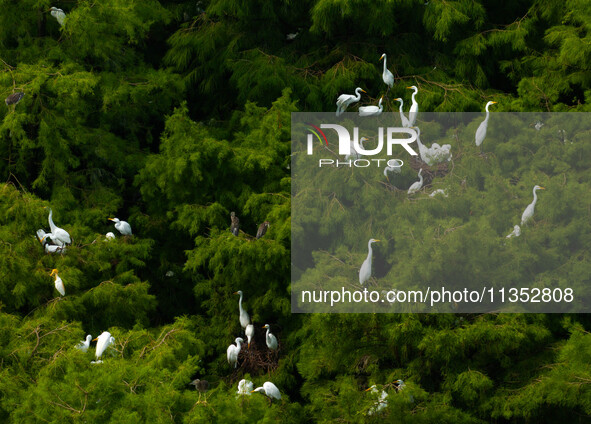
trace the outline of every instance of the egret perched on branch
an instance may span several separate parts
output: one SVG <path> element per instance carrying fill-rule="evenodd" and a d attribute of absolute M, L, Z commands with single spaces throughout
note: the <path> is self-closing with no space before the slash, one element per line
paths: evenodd
<path fill-rule="evenodd" d="M 97 363 L 101 357 L 106 350 L 111 345 L 115 343 L 115 338 L 107 331 L 102 333 L 96 338 L 92 340 L 97 342 L 96 349 L 95 353 Z"/>
<path fill-rule="evenodd" d="M 372 243 L 376 242 L 380 242 L 380 240 L 371 238 L 368 242 L 368 254 L 360 269 L 359 274 L 359 281 L 362 286 L 368 281 L 371 276 L 372 256 Z"/>
<path fill-rule="evenodd" d="M 266 325 L 262 327 L 267 329 L 266 336 L 266 343 L 269 349 L 274 350 L 278 349 L 278 343 L 277 339 L 274 335 L 270 333 L 270 328 L 269 324 L 264 324 Z"/>
<path fill-rule="evenodd" d="M 249 349 L 250 347 L 251 341 L 254 336 L 254 325 L 250 324 L 248 324 L 245 330 L 245 334 L 247 337 L 247 343 Z"/>
<path fill-rule="evenodd" d="M 256 236 L 256 239 L 258 239 L 262 237 L 266 234 L 267 230 L 270 226 L 270 225 L 269 221 L 264 221 L 263 223 L 259 225 Z"/>
<path fill-rule="evenodd" d="M 274 399 L 279 400 L 281 399 L 281 395 L 279 390 L 273 383 L 269 382 L 265 382 L 262 387 L 259 387 L 253 390 L 252 393 L 257 392 L 258 392 L 262 393 L 267 396 L 270 402 Z"/>
<path fill-rule="evenodd" d="M 358 102 L 361 97 L 361 92 L 366 93 L 361 87 L 357 87 L 355 91 L 356 95 L 344 94 L 339 96 L 336 103 L 337 107 L 336 115 L 339 116 L 346 111 L 347 107 L 354 103 Z"/>
<path fill-rule="evenodd" d="M 383 110 L 383 104 L 382 106 L 383 97 L 384 96 L 382 96 L 379 101 L 378 106 L 365 106 L 359 107 L 359 115 L 362 116 L 377 116 L 381 114 Z"/>
<path fill-rule="evenodd" d="M 506 238 L 519 237 L 521 234 L 521 230 L 519 225 L 515 225 L 513 230 L 510 234 L 506 236 Z"/>
<path fill-rule="evenodd" d="M 190 385 L 194 385 L 196 389 L 199 393 L 199 395 L 197 403 L 201 403 L 201 394 L 207 392 L 209 388 L 209 382 L 205 380 L 196 379 L 189 383 Z M 204 403 L 207 403 L 207 399 L 205 399 Z"/>
<path fill-rule="evenodd" d="M 235 339 L 235 341 L 236 345 L 231 344 L 227 349 L 227 359 L 229 364 L 234 366 L 234 368 L 237 368 L 237 363 L 239 354 L 241 349 L 241 344 L 245 341 L 241 338 L 239 337 Z"/>
<path fill-rule="evenodd" d="M 22 99 L 25 95 L 25 93 L 23 92 L 15 92 L 17 93 L 13 93 L 6 97 L 5 102 L 7 106 L 14 105 L 18 104 Z"/>
<path fill-rule="evenodd" d="M 483 151 L 482 144 L 486 136 L 489 118 L 490 114 L 489 109 L 490 106 L 498 102 L 490 101 L 486 105 L 485 109 L 486 113 L 486 117 L 485 118 L 478 128 L 475 135 L 475 142 L 476 146 L 480 147 L 481 152 Z"/>
<path fill-rule="evenodd" d="M 59 246 L 62 247 L 66 244 L 71 244 L 71 238 L 69 234 L 63 229 L 56 226 L 53 221 L 52 216 L 52 209 L 49 209 L 49 213 L 48 220 L 51 232 L 51 233 L 47 234 L 47 237 L 51 238 L 52 241 Z"/>
<path fill-rule="evenodd" d="M 538 185 L 535 185 L 533 189 L 533 201 L 527 206 L 522 215 L 521 222 L 521 226 L 525 226 L 524 225 L 527 221 L 533 217 L 534 213 L 535 206 L 537 201 L 537 196 L 536 191 L 540 189 L 544 191 L 545 188 Z"/>
<path fill-rule="evenodd" d="M 399 111 L 401 119 L 401 123 L 404 128 L 408 128 L 411 127 L 410 121 L 409 120 L 404 114 L 403 109 L 403 105 L 404 103 L 402 98 L 396 98 L 395 100 L 400 102 Z"/>
<path fill-rule="evenodd" d="M 408 195 L 413 194 L 417 192 L 421 189 L 423 185 L 422 168 L 421 168 L 418 173 L 419 181 L 412 184 L 408 190 Z"/>
<path fill-rule="evenodd" d="M 132 231 L 131 227 L 129 223 L 125 221 L 121 221 L 120 219 L 116 218 L 107 218 L 110 220 L 114 222 L 115 227 L 122 235 L 126 236 L 130 236 L 132 235 Z"/>
<path fill-rule="evenodd" d="M 60 293 L 61 297 L 65 295 L 65 288 L 62 280 L 58 275 L 58 271 L 57 269 L 53 269 L 50 274 L 50 276 L 54 276 L 55 274 L 55 286 L 56 290 Z"/>
<path fill-rule="evenodd" d="M 371 391 L 372 395 L 379 395 L 376 402 L 375 402 L 373 407 L 368 410 L 368 415 L 372 415 L 380 412 L 388 406 L 387 397 L 388 399 L 388 394 L 384 389 L 380 393 L 376 385 L 373 385 L 364 391 Z"/>
<path fill-rule="evenodd" d="M 251 380 L 242 379 L 238 384 L 238 390 L 237 394 L 240 395 L 246 395 L 250 396 L 252 391 L 253 391 L 254 386 Z"/>
<path fill-rule="evenodd" d="M 87 352 L 91 341 L 92 337 L 89 333 L 89 335 L 87 335 L 85 340 L 80 342 L 77 346 L 76 344 L 76 348 L 84 352 Z"/>
<path fill-rule="evenodd" d="M 414 125 L 416 121 L 419 109 L 418 103 L 416 102 L 415 97 L 418 92 L 418 88 L 417 87 L 413 85 L 414 86 L 407 87 L 407 89 L 413 89 L 414 91 L 411 98 L 412 103 L 409 112 L 409 119 L 410 127 Z"/>
<path fill-rule="evenodd" d="M 250 323 L 250 318 L 248 314 L 242 306 L 243 297 L 243 293 L 240 289 L 239 291 L 233 293 L 233 294 L 237 294 L 240 296 L 239 301 L 239 313 L 240 323 L 242 327 L 246 329 L 246 328 Z"/>
<path fill-rule="evenodd" d="M 382 77 L 384 82 L 388 87 L 387 92 L 393 87 L 394 81 L 394 77 L 392 73 L 387 68 L 387 57 L 385 53 L 380 57 L 379 61 L 380 60 L 384 60 Z"/>
<path fill-rule="evenodd" d="M 55 7 L 51 7 L 50 9 L 51 17 L 52 15 L 56 19 L 59 24 L 59 25 L 63 27 L 65 22 L 66 16 L 65 12 L 61 9 Z"/>
<path fill-rule="evenodd" d="M 230 216 L 231 218 L 231 226 L 230 228 L 231 232 L 234 236 L 238 236 L 239 232 L 239 219 L 236 215 L 235 212 L 231 212 Z"/>

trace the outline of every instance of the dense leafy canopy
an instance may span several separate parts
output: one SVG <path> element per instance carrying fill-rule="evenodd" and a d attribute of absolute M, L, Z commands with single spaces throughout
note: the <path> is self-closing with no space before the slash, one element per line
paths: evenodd
<path fill-rule="evenodd" d="M 24 99 L 0 112 L 0 421 L 9 423 L 58 422 L 128 423 L 265 422 L 526 422 L 587 420 L 591 412 L 591 396 L 586 387 L 591 378 L 591 324 L 585 315 L 415 315 L 411 314 L 297 315 L 290 314 L 290 112 L 333 111 L 337 95 L 361 86 L 371 95 L 362 102 L 369 103 L 384 93 L 379 58 L 385 52 L 396 82 L 389 96 L 410 99 L 408 85 L 418 85 L 422 111 L 480 111 L 488 99 L 499 101 L 497 111 L 591 111 L 591 10 L 585 0 L 522 0 L 508 3 L 483 0 L 272 1 L 256 0 L 114 0 L 98 1 L 0 0 L 0 86 L 4 95 L 24 91 Z M 561 134 L 553 145 L 538 138 L 493 144 L 489 162 L 479 159 L 475 148 L 465 138 L 457 181 L 433 181 L 433 185 L 449 183 L 456 197 L 418 206 L 401 198 L 396 219 L 417 226 L 435 215 L 442 230 L 467 223 L 444 241 L 449 250 L 482 249 L 477 263 L 459 263 L 456 272 L 494 273 L 494 278 L 562 278 L 581 285 L 589 282 L 589 146 L 585 134 Z M 543 175 L 548 188 L 535 232 L 495 260 L 488 256 L 487 244 L 511 229 L 505 218 L 519 215 L 515 199 L 528 198 L 531 182 Z M 225 349 L 241 333 L 235 290 L 244 291 L 245 305 L 257 330 L 253 350 L 244 349 L 236 372 L 226 364 Z M 52 208 L 56 224 L 69 232 L 74 241 L 65 254 L 45 254 L 34 233 L 47 225 L 48 206 Z M 242 378 L 275 382 L 284 398 L 270 405 L 261 394 L 237 399 L 236 384 Z M 117 340 L 99 364 L 92 364 L 94 343 L 87 354 L 74 347 L 87 333 L 95 337 L 108 330 Z M 442 242 L 424 230 L 424 244 L 413 247 L 403 238 L 396 246 L 416 268 Z M 380 414 L 368 415 L 377 398 L 363 389 L 404 378 L 407 387 L 399 392 L 387 385 L 389 406 Z M 268 322 L 281 343 L 277 356 L 267 354 L 262 326 Z M 207 404 L 199 404 L 190 380 L 203 377 L 211 382 Z M 130 222 L 135 236 L 122 238 L 107 219 L 115 216 Z M 437 278 L 437 263 L 417 274 L 400 267 L 404 280 Z M 49 275 L 56 267 L 67 293 L 60 298 Z M 229 232 L 231 210 L 240 217 L 241 231 L 237 238 Z M 67 14 L 63 27 L 48 12 L 53 5 Z M 255 241 L 257 226 L 264 221 L 272 223 L 265 237 Z M 478 231 L 486 235 L 484 247 L 478 247 L 471 234 Z M 569 263 L 567 276 L 555 271 L 562 260 Z M 513 260 L 511 268 L 488 261 Z M 105 232 L 114 231 L 118 238 L 107 242 Z M 350 253 L 328 245 L 335 255 Z M 485 187 L 494 199 L 483 198 Z"/>

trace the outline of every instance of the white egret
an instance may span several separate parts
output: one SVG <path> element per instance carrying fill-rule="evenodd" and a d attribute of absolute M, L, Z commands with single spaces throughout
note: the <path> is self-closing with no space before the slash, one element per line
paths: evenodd
<path fill-rule="evenodd" d="M 537 196 L 536 191 L 540 189 L 544 191 L 545 188 L 538 185 L 535 185 L 533 189 L 533 196 L 534 198 L 532 202 L 527 206 L 522 215 L 521 222 L 521 226 L 525 226 L 524 225 L 527 221 L 533 217 L 534 213 L 535 206 L 537 201 Z"/>
<path fill-rule="evenodd" d="M 96 338 L 92 341 L 97 341 L 95 354 L 97 363 L 101 357 L 106 350 L 111 345 L 115 343 L 115 338 L 111 336 L 111 334 L 107 331 L 102 333 Z"/>
<path fill-rule="evenodd" d="M 240 289 L 239 291 L 233 293 L 233 294 L 237 294 L 240 296 L 239 301 L 239 313 L 240 323 L 242 327 L 246 329 L 246 328 L 250 323 L 250 318 L 248 314 L 244 308 L 242 306 L 243 297 L 243 293 Z"/>
<path fill-rule="evenodd" d="M 270 333 L 270 328 L 269 324 L 264 324 L 266 325 L 262 327 L 267 329 L 266 334 L 266 343 L 269 349 L 273 350 L 277 350 L 278 346 L 278 342 L 276 337 L 274 335 Z"/>
<path fill-rule="evenodd" d="M 384 172 L 383 173 L 386 178 L 387 178 L 388 182 L 390 182 L 389 177 L 389 173 L 394 172 L 392 173 L 400 174 L 401 172 L 401 168 L 402 164 L 395 166 L 391 166 L 389 165 L 384 168 Z"/>
<path fill-rule="evenodd" d="M 258 239 L 262 237 L 266 234 L 267 230 L 270 226 L 270 225 L 269 221 L 265 221 L 259 225 L 256 236 L 256 239 Z"/>
<path fill-rule="evenodd" d="M 373 385 L 364 391 L 371 391 L 372 395 L 379 395 L 376 402 L 374 404 L 368 411 L 368 415 L 372 415 L 380 412 L 385 409 L 388 405 L 387 399 L 389 394 L 383 389 L 380 393 L 376 385 Z"/>
<path fill-rule="evenodd" d="M 415 97 L 418 92 L 418 88 L 414 85 L 406 88 L 410 89 L 414 89 L 411 99 L 412 103 L 409 112 L 409 119 L 410 127 L 414 125 L 416 121 L 419 109 L 418 103 L 416 102 Z"/>
<path fill-rule="evenodd" d="M 421 189 L 423 185 L 422 168 L 421 168 L 418 173 L 419 181 L 416 182 L 412 184 L 408 190 L 408 195 L 413 194 L 417 192 Z"/>
<path fill-rule="evenodd" d="M 359 115 L 362 116 L 377 116 L 381 114 L 383 110 L 383 104 L 382 106 L 383 97 L 384 96 L 382 96 L 379 101 L 378 106 L 365 106 L 359 107 Z"/>
<path fill-rule="evenodd" d="M 55 245 L 45 244 L 44 248 L 46 253 L 52 253 L 50 254 L 57 253 L 65 253 L 66 251 L 66 247 L 62 247 Z"/>
<path fill-rule="evenodd" d="M 393 87 L 394 81 L 394 77 L 392 73 L 387 68 L 387 57 L 385 52 L 380 58 L 379 60 L 384 60 L 382 77 L 384 82 L 388 87 L 388 91 Z"/>
<path fill-rule="evenodd" d="M 426 163 L 429 159 L 428 154 L 429 153 L 427 147 L 423 145 L 420 139 L 420 131 L 419 127 L 414 126 L 416 127 L 410 127 L 413 129 L 417 132 L 417 142 L 419 149 L 419 156 L 422 161 Z"/>
<path fill-rule="evenodd" d="M 347 107 L 354 103 L 358 102 L 361 97 L 361 92 L 366 93 L 361 87 L 357 87 L 355 91 L 356 95 L 344 94 L 339 96 L 336 103 L 337 107 L 336 115 L 339 116 L 346 111 Z"/>
<path fill-rule="evenodd" d="M 252 391 L 253 391 L 254 386 L 251 380 L 242 379 L 238 384 L 238 390 L 237 394 L 243 396 L 241 395 L 246 395 L 250 396 Z"/>
<path fill-rule="evenodd" d="M 107 235 L 105 236 L 107 241 L 112 240 L 116 238 L 114 233 L 113 232 L 109 232 L 105 234 Z"/>
<path fill-rule="evenodd" d="M 234 366 L 234 368 L 237 368 L 238 357 L 241 349 L 241 344 L 245 341 L 241 338 L 239 337 L 235 339 L 235 341 L 236 345 L 232 344 L 227 348 L 227 359 L 229 364 Z"/>
<path fill-rule="evenodd" d="M 265 394 L 269 399 L 271 403 L 273 399 L 279 400 L 281 399 L 281 395 L 279 390 L 273 383 L 269 382 L 265 382 L 262 387 L 259 387 L 253 390 L 251 393 L 255 392 L 259 392 Z"/>
<path fill-rule="evenodd" d="M 534 126 L 534 128 L 538 131 L 540 131 L 543 125 L 545 124 L 540 121 L 537 121 Z"/>
<path fill-rule="evenodd" d="M 114 225 L 117 230 L 123 235 L 128 236 L 132 235 L 132 231 L 131 227 L 129 223 L 125 221 L 121 221 L 120 219 L 116 218 L 107 218 L 110 220 L 114 222 L 115 223 Z"/>
<path fill-rule="evenodd" d="M 292 41 L 298 36 L 301 29 L 302 28 L 298 28 L 298 31 L 294 33 L 290 33 L 286 34 L 286 40 L 291 41 Z"/>
<path fill-rule="evenodd" d="M 371 276 L 372 258 L 372 243 L 376 242 L 380 242 L 380 240 L 371 238 L 368 243 L 368 254 L 360 269 L 359 274 L 359 281 L 362 286 L 368 281 Z"/>
<path fill-rule="evenodd" d="M 58 275 L 58 271 L 57 269 L 53 269 L 50 274 L 50 276 L 54 276 L 55 274 L 55 286 L 56 290 L 60 293 L 61 297 L 65 295 L 65 288 L 62 280 Z"/>
<path fill-rule="evenodd" d="M 76 344 L 76 348 L 84 352 L 87 352 L 91 342 L 92 337 L 89 333 L 89 335 L 87 335 L 85 340 L 80 342 L 77 346 Z"/>
<path fill-rule="evenodd" d="M 49 234 L 45 233 L 44 229 L 38 229 L 37 232 L 37 237 L 39 241 L 43 246 L 46 253 L 66 253 L 66 248 L 56 245 L 48 243 L 51 239 Z"/>
<path fill-rule="evenodd" d="M 405 115 L 403 111 L 403 105 L 404 103 L 402 98 L 396 98 L 395 100 L 400 102 L 399 111 L 401 119 L 401 123 L 404 128 L 408 128 L 411 127 L 410 121 L 409 120 Z"/>
<path fill-rule="evenodd" d="M 65 12 L 61 9 L 55 7 L 51 7 L 50 9 L 51 17 L 52 15 L 56 19 L 60 26 L 64 26 L 66 16 Z"/>
<path fill-rule="evenodd" d="M 254 325 L 250 324 L 248 324 L 245 330 L 245 334 L 247 337 L 247 343 L 249 349 L 250 347 L 251 341 L 254 336 Z"/>
<path fill-rule="evenodd" d="M 71 244 L 71 238 L 69 234 L 63 229 L 55 225 L 52 218 L 52 209 L 49 209 L 49 213 L 48 220 L 50 228 L 51 233 L 46 235 L 51 238 L 54 243 L 61 247 L 62 247 L 66 244 Z"/>
<path fill-rule="evenodd" d="M 482 144 L 486 136 L 489 118 L 490 114 L 489 109 L 490 106 L 498 102 L 490 101 L 486 105 L 485 109 L 486 113 L 486 117 L 485 118 L 478 128 L 475 135 L 475 142 L 476 146 L 480 147 L 482 153 Z"/>
<path fill-rule="evenodd" d="M 231 218 L 231 226 L 230 228 L 231 232 L 234 236 L 238 236 L 239 232 L 239 219 L 236 215 L 235 212 L 231 212 L 230 216 Z"/>
<path fill-rule="evenodd" d="M 513 230 L 510 234 L 506 236 L 506 238 L 519 237 L 521 234 L 521 230 L 519 225 L 515 225 Z"/>
<path fill-rule="evenodd" d="M 197 403 L 201 403 L 201 394 L 207 392 L 209 388 L 209 382 L 205 380 L 196 379 L 189 383 L 190 385 L 194 385 L 196 389 L 199 393 L 199 395 Z M 205 403 L 207 403 L 207 397 L 204 402 Z"/>
<path fill-rule="evenodd" d="M 6 97 L 5 102 L 7 106 L 14 105 L 18 104 L 22 99 L 25 95 L 25 93 L 23 92 L 15 92 L 17 93 L 13 93 Z"/>
<path fill-rule="evenodd" d="M 438 189 L 434 191 L 428 196 L 433 197 L 434 197 L 439 194 L 443 195 L 445 197 L 449 197 L 444 189 Z"/>

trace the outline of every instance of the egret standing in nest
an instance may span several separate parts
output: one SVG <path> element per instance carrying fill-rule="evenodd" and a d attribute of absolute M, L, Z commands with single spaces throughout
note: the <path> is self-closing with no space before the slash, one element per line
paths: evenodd
<path fill-rule="evenodd" d="M 248 324 L 245 330 L 245 334 L 247 337 L 247 345 L 250 350 L 251 339 L 252 340 L 254 336 L 254 325 L 252 324 Z"/>
<path fill-rule="evenodd" d="M 51 232 L 45 236 L 48 237 L 56 244 L 61 247 L 63 247 L 67 244 L 71 244 L 71 238 L 68 232 L 63 229 L 56 226 L 53 221 L 52 216 L 52 209 L 49 209 L 49 213 L 48 220 Z"/>
<path fill-rule="evenodd" d="M 50 276 L 54 276 L 55 274 L 55 286 L 56 290 L 60 293 L 61 296 L 65 296 L 65 288 L 62 280 L 58 275 L 58 271 L 57 269 L 53 269 L 50 274 Z"/>
<path fill-rule="evenodd" d="M 538 185 L 535 185 L 533 189 L 533 201 L 527 206 L 522 215 L 521 221 L 521 225 L 522 227 L 533 217 L 536 203 L 537 203 L 537 196 L 536 191 L 539 190 L 544 190 L 545 188 Z"/>
<path fill-rule="evenodd" d="M 253 390 L 252 393 L 256 392 L 260 392 L 268 397 L 270 403 L 272 403 L 272 399 L 281 400 L 281 395 L 279 390 L 273 383 L 269 382 L 265 382 L 262 387 L 259 387 Z"/>
<path fill-rule="evenodd" d="M 234 294 L 238 294 L 240 296 L 239 301 L 239 317 L 242 328 L 246 329 L 246 328 L 250 323 L 250 318 L 248 314 L 242 305 L 243 297 L 243 292 L 240 290 L 236 292 L 234 292 Z"/>
<path fill-rule="evenodd" d="M 231 232 L 234 236 L 238 236 L 239 232 L 239 219 L 236 215 L 235 212 L 231 212 L 230 216 L 231 218 L 231 229 L 230 227 Z"/>
<path fill-rule="evenodd" d="M 189 383 L 190 385 L 194 385 L 196 389 L 199 393 L 199 395 L 197 403 L 201 403 L 201 394 L 207 392 L 209 388 L 209 382 L 205 380 L 196 379 Z M 205 401 L 204 399 L 203 403 L 207 403 L 207 399 L 205 395 Z"/>
<path fill-rule="evenodd" d="M 270 328 L 269 324 L 264 324 L 266 325 L 262 328 L 267 329 L 266 336 L 266 343 L 269 349 L 273 350 L 277 350 L 278 346 L 278 342 L 276 337 L 274 335 L 270 333 Z"/>
<path fill-rule="evenodd" d="M 337 100 L 336 105 L 337 103 L 337 108 L 336 115 L 339 116 L 346 111 L 346 110 L 350 105 L 359 101 L 361 97 L 361 92 L 366 93 L 364 90 L 359 87 L 357 87 L 355 91 L 355 95 L 345 94 L 340 95 Z"/>
<path fill-rule="evenodd" d="M 43 246 L 46 253 L 65 253 L 66 249 L 65 247 L 61 247 L 57 245 L 48 243 L 51 239 L 47 233 L 43 229 L 39 229 L 37 232 L 37 237 L 42 246 Z"/>
<path fill-rule="evenodd" d="M 359 274 L 359 281 L 362 286 L 369 280 L 371 276 L 372 260 L 372 243 L 376 242 L 380 242 L 380 240 L 371 238 L 368 243 L 368 254 L 360 269 Z"/>
<path fill-rule="evenodd" d="M 423 184 L 422 168 L 421 168 L 418 173 L 419 181 L 416 182 L 412 184 L 408 190 L 408 195 L 413 194 L 417 192 L 422 188 Z"/>
<path fill-rule="evenodd" d="M 266 234 L 267 230 L 270 226 L 270 225 L 269 221 L 264 221 L 263 223 L 259 225 L 256 236 L 256 239 L 258 239 L 262 237 Z"/>
<path fill-rule="evenodd" d="M 498 103 L 493 101 L 489 101 L 485 106 L 486 116 L 482 123 L 479 126 L 476 132 L 475 137 L 475 142 L 476 146 L 480 147 L 481 154 L 483 150 L 482 144 L 486 136 L 489 118 L 490 116 L 489 107 L 492 105 Z"/>
<path fill-rule="evenodd" d="M 409 122 L 410 126 L 414 126 L 416 121 L 419 109 L 418 103 L 415 99 L 416 94 L 418 93 L 418 89 L 415 85 L 406 88 L 410 89 L 414 89 L 411 99 L 412 103 L 409 112 Z"/>
<path fill-rule="evenodd" d="M 65 23 L 66 16 L 65 12 L 61 9 L 55 7 L 51 7 L 50 10 L 50 14 L 56 19 L 59 24 L 59 25 L 63 27 Z"/>
<path fill-rule="evenodd" d="M 232 344 L 227 348 L 227 359 L 229 364 L 234 366 L 234 368 L 237 368 L 238 357 L 241 350 L 241 344 L 245 341 L 241 338 L 239 337 L 235 339 L 235 341 L 236 345 Z"/>
<path fill-rule="evenodd" d="M 401 119 L 401 123 L 404 128 L 408 128 L 411 127 L 410 121 L 409 120 L 405 115 L 403 111 L 403 105 L 404 103 L 402 98 L 396 98 L 395 100 L 399 102 L 400 102 L 399 111 L 399 112 Z"/>
<path fill-rule="evenodd" d="M 132 235 L 132 231 L 131 227 L 129 223 L 125 221 L 121 221 L 120 219 L 116 218 L 107 218 L 110 220 L 114 222 L 115 227 L 122 235 L 126 236 L 130 236 Z"/>

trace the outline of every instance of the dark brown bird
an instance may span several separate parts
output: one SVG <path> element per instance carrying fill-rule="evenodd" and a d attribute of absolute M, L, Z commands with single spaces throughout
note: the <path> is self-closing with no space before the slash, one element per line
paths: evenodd
<path fill-rule="evenodd" d="M 205 380 L 195 379 L 195 380 L 188 384 L 193 385 L 194 385 L 196 389 L 199 393 L 199 396 L 198 403 L 201 403 L 201 394 L 207 392 L 209 388 L 209 382 Z M 207 400 L 203 401 L 207 403 Z"/>
<path fill-rule="evenodd" d="M 7 106 L 11 105 L 15 105 L 24 97 L 25 93 L 23 92 L 19 92 L 11 94 L 5 99 L 5 102 Z"/>
<path fill-rule="evenodd" d="M 231 231 L 233 235 L 238 236 L 239 230 L 239 219 L 235 214 L 235 212 L 231 212 Z"/>
<path fill-rule="evenodd" d="M 270 225 L 268 221 L 266 221 L 259 225 L 256 237 L 258 239 L 262 237 L 266 234 L 266 232 Z"/>

